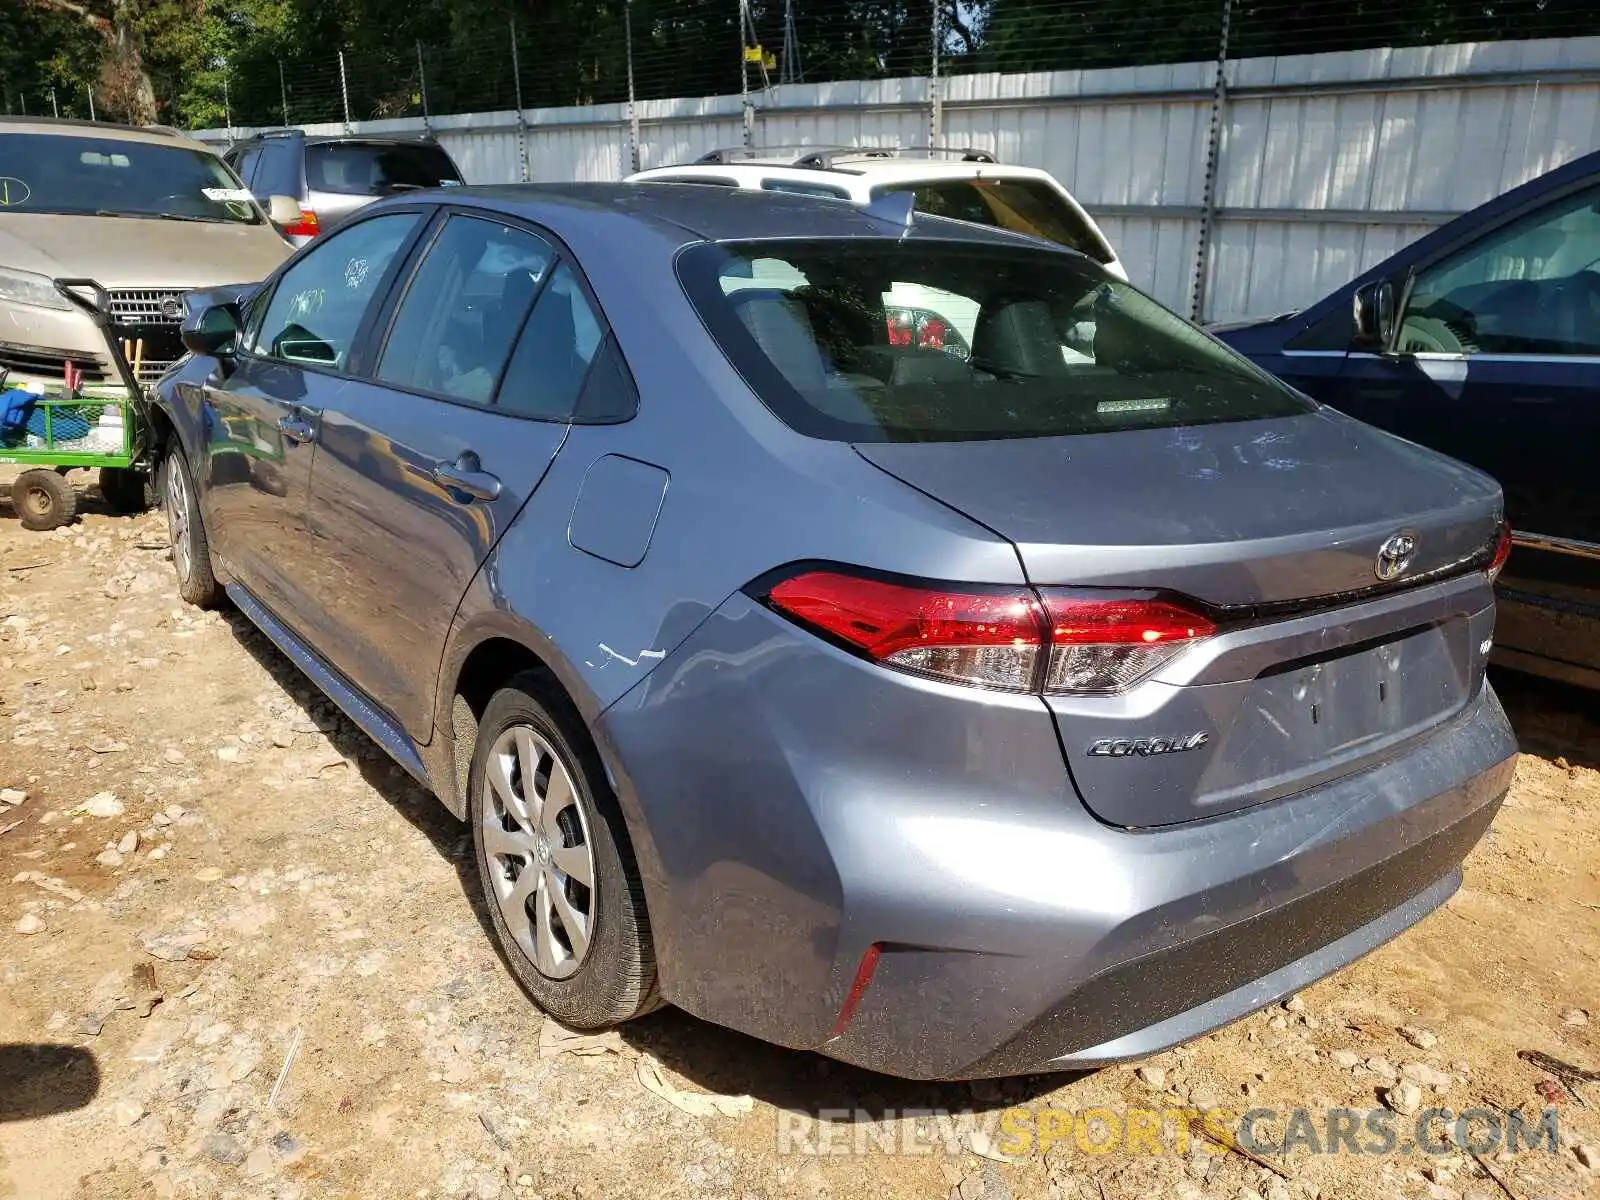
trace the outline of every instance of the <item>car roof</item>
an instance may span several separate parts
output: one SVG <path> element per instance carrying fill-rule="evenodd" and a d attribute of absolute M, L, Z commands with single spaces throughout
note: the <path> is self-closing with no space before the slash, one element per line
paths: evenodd
<path fill-rule="evenodd" d="M 996 228 L 925 215 L 915 215 L 909 229 L 875 215 L 866 207 L 823 198 L 710 186 L 666 186 L 644 183 L 552 183 L 465 187 L 410 194 L 381 203 L 389 208 L 420 199 L 496 210 L 544 225 L 566 237 L 570 228 L 620 219 L 632 220 L 682 244 L 702 241 L 751 240 L 770 238 L 932 238 L 1023 247 L 1073 254 L 1069 249 Z"/>
<path fill-rule="evenodd" d="M 388 134 L 332 134 L 302 135 L 305 145 L 347 144 L 352 145 L 374 145 L 439 146 L 437 139 L 426 133 L 392 133 Z M 260 130 L 237 140 L 234 145 L 239 146 L 278 139 L 288 139 L 302 132 L 296 129 L 285 128 L 281 129 Z"/>
<path fill-rule="evenodd" d="M 72 137 L 90 137 L 180 147 L 216 154 L 214 149 L 164 126 L 132 126 L 106 122 L 64 118 L 0 116 L 0 133 L 22 133 Z"/>

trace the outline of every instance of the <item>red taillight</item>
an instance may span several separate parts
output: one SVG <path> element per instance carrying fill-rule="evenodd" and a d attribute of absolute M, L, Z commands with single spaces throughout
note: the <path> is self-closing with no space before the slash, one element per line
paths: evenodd
<path fill-rule="evenodd" d="M 876 661 L 923 673 L 987 687 L 1024 691 L 1032 687 L 1046 623 L 1036 597 L 1028 589 L 954 590 L 907 585 L 828 571 L 809 571 L 778 583 L 767 596 L 773 607 L 854 647 Z"/>
<path fill-rule="evenodd" d="M 1186 646 L 1216 631 L 1210 619 L 1173 601 L 1150 594 L 1098 594 L 1079 590 L 1008 588 L 965 589 L 900 583 L 828 570 L 805 571 L 776 584 L 765 597 L 773 608 L 832 637 L 879 663 L 956 682 L 1009 691 L 1102 692 L 1121 690 L 1144 678 Z"/>
<path fill-rule="evenodd" d="M 282 227 L 284 233 L 289 236 L 298 236 L 317 237 L 320 232 L 320 223 L 316 213 L 309 209 L 302 208 L 299 220 Z"/>
<path fill-rule="evenodd" d="M 944 318 L 935 313 L 921 309 L 901 307 L 886 309 L 886 331 L 888 343 L 893 346 L 916 346 L 924 348 L 945 349 L 950 341 L 951 326 Z"/>
<path fill-rule="evenodd" d="M 1511 553 L 1513 541 L 1512 529 L 1507 521 L 1502 521 L 1499 526 L 1487 572 L 1490 582 L 1495 581 L 1505 565 Z"/>

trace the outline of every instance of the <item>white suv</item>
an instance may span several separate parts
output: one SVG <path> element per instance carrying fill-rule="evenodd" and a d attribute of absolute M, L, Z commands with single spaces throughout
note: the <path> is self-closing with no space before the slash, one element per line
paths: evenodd
<path fill-rule="evenodd" d="M 827 148 L 809 147 L 713 150 L 691 164 L 648 169 L 629 176 L 627 181 L 731 186 L 751 190 L 788 192 L 868 204 L 895 193 L 911 193 L 916 212 L 994 226 L 1068 246 L 1100 262 L 1108 272 L 1126 281 L 1127 273 L 1094 220 L 1053 176 L 1041 169 L 998 164 L 986 151 L 964 149 Z M 926 295 L 926 289 L 898 285 L 883 297 L 890 310 L 890 340 L 944 348 L 963 355 L 970 341 L 975 313 L 969 313 L 952 297 Z M 777 286 L 758 269 L 751 285 Z"/>
<path fill-rule="evenodd" d="M 1092 257 L 1121 279 L 1127 275 L 1101 229 L 1067 190 L 1043 169 L 998 164 L 985 150 L 796 147 L 713 151 L 691 164 L 648 169 L 627 177 L 630 182 L 669 182 L 719 185 L 838 198 L 864 205 L 894 192 L 912 192 L 917 212 L 1000 227 L 1063 244 Z"/>

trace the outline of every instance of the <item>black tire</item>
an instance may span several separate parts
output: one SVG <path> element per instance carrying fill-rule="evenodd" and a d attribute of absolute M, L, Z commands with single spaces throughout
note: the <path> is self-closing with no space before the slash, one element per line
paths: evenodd
<path fill-rule="evenodd" d="M 34 469 L 23 472 L 15 479 L 11 487 L 11 497 L 14 508 L 23 527 L 35 531 L 48 531 L 73 522 L 76 514 L 76 494 L 70 482 L 62 475 L 51 469 Z"/>
<path fill-rule="evenodd" d="M 98 476 L 98 486 L 104 501 L 113 512 L 123 516 L 147 511 L 149 505 L 146 477 L 143 473 L 129 468 L 101 467 Z"/>
<path fill-rule="evenodd" d="M 545 1012 L 571 1029 L 603 1029 L 644 1014 L 661 1005 L 644 895 L 622 814 L 596 753 L 570 703 L 554 695 L 539 675 L 525 672 L 493 696 L 480 723 L 469 776 L 469 815 L 481 887 L 500 954 L 523 989 Z M 594 887 L 567 890 L 568 904 L 588 902 L 588 940 L 582 957 L 564 978 L 547 973 L 510 928 L 497 888 L 514 888 L 522 870 L 541 870 L 539 856 L 492 856 L 486 844 L 492 821 L 504 830 L 513 824 L 487 785 L 490 758 L 499 743 L 519 727 L 533 732 L 559 764 L 539 756 L 535 776 L 551 778 L 557 765 L 564 767 L 576 806 L 581 810 L 581 826 L 568 822 L 568 842 L 560 850 L 568 855 L 585 846 L 590 850 Z M 521 901 L 522 924 L 533 941 L 539 938 L 536 918 L 529 916 L 535 897 Z M 512 785 L 524 788 L 519 768 Z M 526 836 L 526 830 L 513 829 L 513 836 Z"/>
<path fill-rule="evenodd" d="M 183 458 L 181 447 L 174 443 L 162 465 L 161 484 L 162 502 L 166 512 L 173 559 L 180 596 L 190 604 L 203 609 L 214 608 L 221 598 L 221 590 L 213 574 L 208 541 L 200 513 L 192 476 Z"/>

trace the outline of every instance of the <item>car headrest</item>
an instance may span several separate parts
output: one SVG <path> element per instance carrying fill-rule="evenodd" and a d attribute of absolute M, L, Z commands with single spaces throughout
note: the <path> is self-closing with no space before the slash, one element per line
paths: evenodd
<path fill-rule="evenodd" d="M 974 331 L 971 351 L 974 358 L 1003 369 L 1028 376 L 1045 376 L 1065 374 L 1065 364 L 1061 352 L 1061 340 L 1047 303 L 1043 301 L 1031 300 L 1014 302 L 982 313 Z"/>
<path fill-rule="evenodd" d="M 791 385 L 803 392 L 816 392 L 826 387 L 827 379 L 826 365 L 815 339 L 804 305 L 785 293 L 766 289 L 744 289 L 729 296 L 742 323 L 763 351 Z"/>

